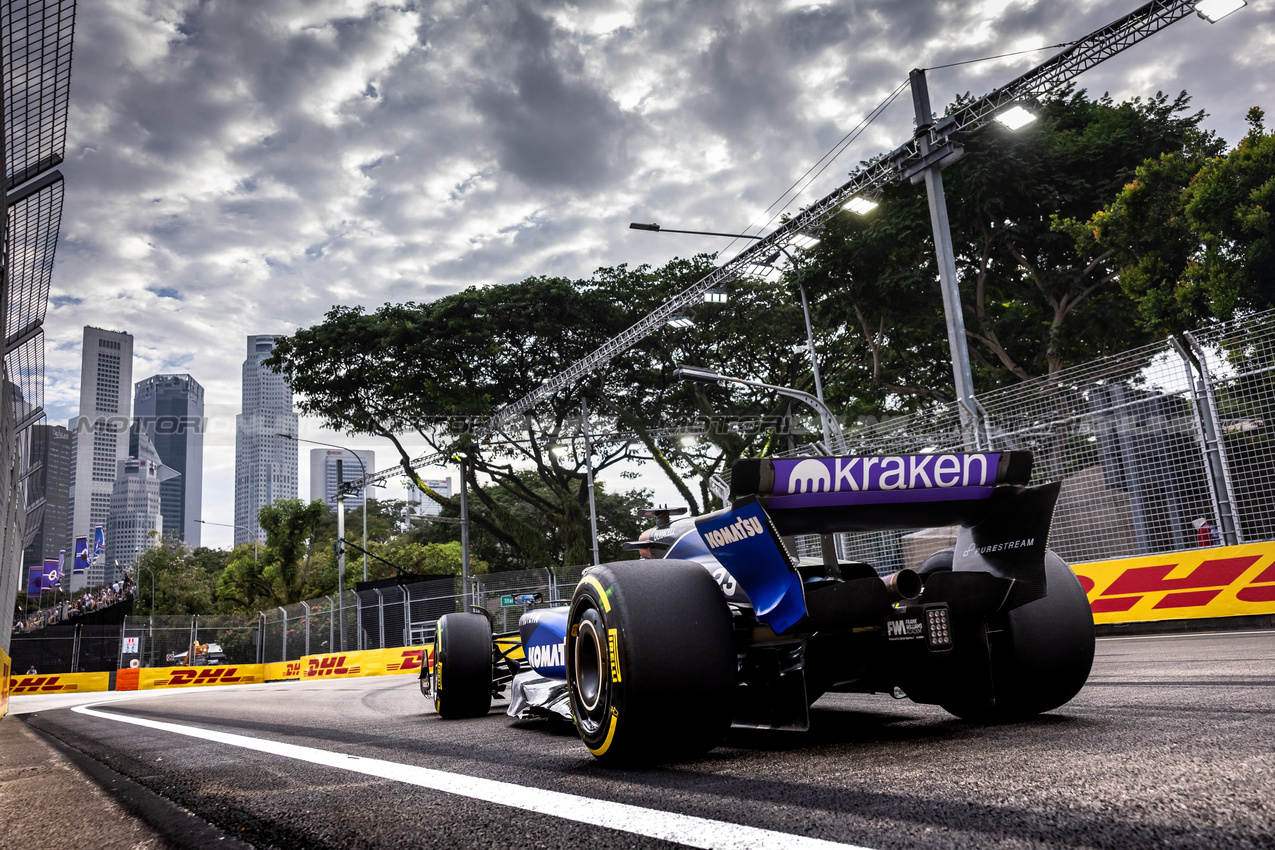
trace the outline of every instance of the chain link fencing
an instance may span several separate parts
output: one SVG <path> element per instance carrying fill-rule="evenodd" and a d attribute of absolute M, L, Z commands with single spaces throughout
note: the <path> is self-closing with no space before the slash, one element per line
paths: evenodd
<path fill-rule="evenodd" d="M 955 403 L 860 427 L 847 433 L 838 453 L 864 455 L 1030 450 L 1034 456 L 1032 483 L 1062 482 L 1050 545 L 1066 560 L 1075 563 L 1275 539 L 1275 446 L 1275 311 L 1267 311 L 1068 369 L 1059 373 L 980 395 L 964 419 Z M 840 541 L 844 556 L 873 564 L 882 574 L 917 566 L 930 554 L 954 543 L 955 528 L 847 534 Z M 818 553 L 817 538 L 798 541 L 801 555 Z"/>

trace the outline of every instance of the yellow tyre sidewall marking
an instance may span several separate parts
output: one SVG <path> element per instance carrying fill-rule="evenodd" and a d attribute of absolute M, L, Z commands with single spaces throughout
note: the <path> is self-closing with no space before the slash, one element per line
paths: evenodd
<path fill-rule="evenodd" d="M 588 584 L 597 590 L 604 611 L 609 613 L 611 610 L 611 605 L 606 590 L 598 579 L 592 576 L 584 576 L 581 580 L 581 584 Z"/>
<path fill-rule="evenodd" d="M 589 748 L 592 754 L 599 757 L 605 754 L 609 749 L 612 744 L 618 720 L 618 710 L 613 706 L 611 710 L 611 718 L 608 732 L 604 741 L 598 749 Z"/>

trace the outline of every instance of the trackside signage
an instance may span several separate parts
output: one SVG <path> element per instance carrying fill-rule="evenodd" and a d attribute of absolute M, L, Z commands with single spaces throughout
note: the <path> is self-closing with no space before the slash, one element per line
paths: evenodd
<path fill-rule="evenodd" d="M 771 502 L 777 507 L 791 508 L 817 505 L 939 501 L 987 498 L 997 480 L 1002 457 L 1001 453 L 939 454 L 879 457 L 810 458 L 798 460 L 776 460 L 773 465 L 775 478 Z"/>
<path fill-rule="evenodd" d="M 110 674 L 106 672 L 91 673 L 13 676 L 7 679 L 9 687 L 9 693 L 13 695 L 54 694 L 108 691 L 109 687 Z"/>
<path fill-rule="evenodd" d="M 300 677 L 304 680 L 344 678 L 393 674 L 419 674 L 423 664 L 428 663 L 428 648 L 417 646 L 344 652 L 305 656 L 301 660 Z"/>
<path fill-rule="evenodd" d="M 302 663 L 299 659 L 294 661 L 272 662 L 265 664 L 266 672 L 265 677 L 267 681 L 292 680 L 301 679 Z"/>
<path fill-rule="evenodd" d="M 265 664 L 251 664 L 247 665 L 221 665 L 197 667 L 138 668 L 137 688 L 142 690 L 151 689 L 263 683 L 265 679 Z"/>
<path fill-rule="evenodd" d="M 1102 624 L 1275 614 L 1275 541 L 1236 546 L 1212 548 L 1118 560 L 1075 565 L 1073 569 L 1087 593 L 1096 623 Z"/>

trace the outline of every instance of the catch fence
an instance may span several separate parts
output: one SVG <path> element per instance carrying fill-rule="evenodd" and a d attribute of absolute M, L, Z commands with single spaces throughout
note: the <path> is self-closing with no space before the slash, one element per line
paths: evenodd
<path fill-rule="evenodd" d="M 841 448 L 845 454 L 896 455 L 932 452 L 1031 450 L 1034 456 L 1032 483 L 1062 482 L 1050 546 L 1073 563 L 1275 539 L 1275 446 L 1275 311 L 1266 311 L 1069 369 L 1060 373 L 980 395 L 964 424 L 956 404 L 851 430 Z M 929 554 L 952 543 L 955 531 L 947 529 L 846 535 L 842 543 L 846 556 L 874 564 L 881 573 L 918 565 Z"/>

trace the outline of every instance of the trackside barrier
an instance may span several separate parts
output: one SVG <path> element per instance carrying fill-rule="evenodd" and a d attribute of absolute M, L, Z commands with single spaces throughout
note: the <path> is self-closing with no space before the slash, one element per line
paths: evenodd
<path fill-rule="evenodd" d="M 301 679 L 306 680 L 333 678 L 345 678 L 394 674 L 419 674 L 423 663 L 428 663 L 430 647 L 418 646 L 322 654 L 305 656 L 302 660 Z"/>
<path fill-rule="evenodd" d="M 8 709 L 10 686 L 11 658 L 1 646 L 0 648 L 0 718 L 4 717 L 7 713 Z"/>
<path fill-rule="evenodd" d="M 110 689 L 110 673 L 106 672 L 92 673 L 12 676 L 7 678 L 9 694 L 16 695 L 75 693 L 106 691 Z"/>
<path fill-rule="evenodd" d="M 190 667 L 142 668 L 121 669 L 117 673 L 116 690 L 142 690 L 166 688 L 263 683 L 265 679 L 265 664 Z"/>
<path fill-rule="evenodd" d="M 267 682 L 287 680 L 293 680 L 301 678 L 302 668 L 302 660 L 297 661 L 273 662 L 264 665 L 265 669 L 265 678 Z"/>
<path fill-rule="evenodd" d="M 1074 565 L 1073 569 L 1087 593 L 1097 624 L 1108 624 L 1275 614 L 1275 541 L 1234 546 L 1209 548 L 1133 558 Z"/>

